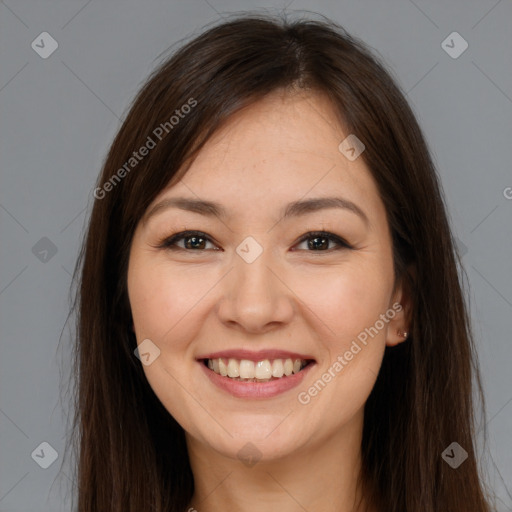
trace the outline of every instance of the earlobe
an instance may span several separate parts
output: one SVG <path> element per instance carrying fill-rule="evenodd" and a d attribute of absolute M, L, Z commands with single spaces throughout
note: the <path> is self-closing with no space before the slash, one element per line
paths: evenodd
<path fill-rule="evenodd" d="M 395 290 L 392 303 L 396 313 L 389 323 L 388 328 L 386 342 L 386 346 L 395 346 L 407 340 L 410 335 L 411 323 L 413 306 L 411 289 L 415 274 L 413 268 L 409 267 L 400 280 Z"/>
<path fill-rule="evenodd" d="M 397 333 L 396 331 L 397 336 L 404 338 L 404 340 L 408 337 L 409 333 L 406 331 L 402 331 L 399 329 L 397 329 Z"/>
<path fill-rule="evenodd" d="M 409 332 L 405 330 L 397 329 L 396 332 L 396 336 L 398 337 L 398 341 L 397 341 L 393 344 L 396 345 L 398 344 L 406 341 L 409 335 Z"/>
<path fill-rule="evenodd" d="M 406 313 L 404 312 L 404 308 L 402 304 L 399 304 L 401 308 L 394 318 L 390 322 L 387 335 L 386 342 L 386 346 L 395 346 L 407 340 L 409 336 L 409 332 L 406 323 Z"/>

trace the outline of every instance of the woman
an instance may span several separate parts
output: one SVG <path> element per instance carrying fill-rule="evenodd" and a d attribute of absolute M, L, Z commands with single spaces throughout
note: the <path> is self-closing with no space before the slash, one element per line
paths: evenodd
<path fill-rule="evenodd" d="M 154 73 L 138 95 L 111 148 L 94 193 L 95 202 L 79 262 L 77 371 L 79 379 L 75 432 L 78 445 L 78 508 L 79 512 L 221 510 L 421 512 L 490 511 L 478 474 L 473 423 L 472 376 L 479 383 L 469 325 L 458 275 L 457 259 L 438 180 L 423 135 L 401 91 L 367 48 L 332 22 L 288 21 L 260 16 L 243 16 L 213 27 L 180 49 Z"/>

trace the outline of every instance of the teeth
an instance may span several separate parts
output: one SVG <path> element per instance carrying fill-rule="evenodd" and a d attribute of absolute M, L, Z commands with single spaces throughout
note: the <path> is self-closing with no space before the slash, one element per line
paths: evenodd
<path fill-rule="evenodd" d="M 222 359 L 219 359 L 219 372 L 221 376 L 227 376 L 228 374 L 227 366 Z"/>
<path fill-rule="evenodd" d="M 276 359 L 271 361 L 267 359 L 256 362 L 249 360 L 238 360 L 233 358 L 227 359 L 217 358 L 215 359 L 208 359 L 207 364 L 209 369 L 222 376 L 232 378 L 236 380 L 267 381 L 285 376 L 289 376 L 297 373 L 306 366 L 307 361 L 298 359 L 292 360 L 291 358 L 285 359 Z"/>
<path fill-rule="evenodd" d="M 284 372 L 285 376 L 288 376 L 292 374 L 293 370 L 293 363 L 291 359 L 286 359 L 284 363 Z"/>
<path fill-rule="evenodd" d="M 270 363 L 269 360 L 263 360 L 265 361 L 260 361 L 256 363 L 255 368 L 255 378 L 261 380 L 266 379 L 270 379 L 272 376 L 272 368 Z"/>
<path fill-rule="evenodd" d="M 227 368 L 227 375 L 232 378 L 239 377 L 240 375 L 240 371 L 238 362 L 234 359 L 229 359 L 228 365 Z"/>
<path fill-rule="evenodd" d="M 253 361 L 247 360 L 241 360 L 239 364 L 239 370 L 240 368 L 239 374 L 240 378 L 245 379 L 250 379 L 255 377 L 255 366 Z"/>
<path fill-rule="evenodd" d="M 284 374 L 284 369 L 283 362 L 281 359 L 277 359 L 273 361 L 272 370 L 272 376 L 276 378 L 281 378 Z"/>

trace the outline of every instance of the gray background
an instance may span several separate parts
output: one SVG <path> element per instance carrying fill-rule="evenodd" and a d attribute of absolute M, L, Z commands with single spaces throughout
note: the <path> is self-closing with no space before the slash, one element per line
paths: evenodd
<path fill-rule="evenodd" d="M 460 242 L 470 286 L 469 296 L 487 400 L 488 454 L 483 460 L 489 480 L 499 497 L 499 511 L 512 510 L 512 388 L 511 384 L 512 250 L 511 221 L 512 193 L 511 152 L 512 118 L 512 4 L 510 0 L 453 1 L 399 0 L 388 1 L 250 2 L 240 0 L 148 1 L 30 1 L 6 0 L 0 2 L 1 71 L 0 84 L 2 170 L 0 196 L 1 235 L 0 258 L 1 355 L 0 360 L 0 511 L 69 511 L 69 485 L 72 473 L 64 453 L 67 424 L 66 380 L 69 370 L 70 332 L 63 329 L 69 309 L 68 294 L 79 243 L 92 202 L 92 188 L 108 148 L 133 97 L 161 53 L 178 40 L 198 33 L 203 26 L 230 12 L 264 8 L 274 12 L 283 8 L 312 10 L 332 18 L 378 51 L 405 91 L 424 130 L 444 186 L 453 229 Z M 60 46 L 49 58 L 43 60 L 30 45 L 43 31 L 49 32 Z M 440 44 L 455 30 L 470 44 L 458 58 L 452 58 Z M 58 460 L 45 470 L 34 461 L 49 457 L 48 449 L 39 459 L 30 455 L 44 441 L 58 452 Z"/>

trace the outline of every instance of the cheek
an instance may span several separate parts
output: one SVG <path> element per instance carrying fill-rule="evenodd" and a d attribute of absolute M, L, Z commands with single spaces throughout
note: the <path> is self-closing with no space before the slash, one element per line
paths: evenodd
<path fill-rule="evenodd" d="M 143 366 L 143 370 L 150 386 L 160 401 L 172 416 L 189 431 L 193 432 L 197 430 L 190 418 L 202 417 L 205 413 L 190 397 L 186 390 L 189 377 L 196 363 L 187 355 L 191 340 L 195 339 L 200 322 L 183 320 L 190 320 L 200 309 L 194 307 L 211 286 L 209 279 L 195 280 L 184 272 L 170 271 L 170 264 L 146 260 L 138 254 L 130 263 L 128 274 L 128 290 L 137 339 L 139 343 L 146 338 L 155 343 L 160 352 L 151 364 Z"/>
<path fill-rule="evenodd" d="M 311 287 L 312 295 L 308 305 L 319 317 L 312 327 L 323 347 L 323 355 L 316 375 L 308 384 L 300 389 L 297 398 L 299 404 L 307 406 L 311 414 L 323 418 L 324 426 L 328 431 L 350 421 L 364 405 L 373 387 L 381 365 L 385 347 L 386 328 L 373 330 L 375 323 L 386 309 L 387 290 L 383 287 L 377 289 L 372 285 L 373 279 L 367 274 L 361 275 L 354 271 L 326 281 L 323 294 Z"/>
<path fill-rule="evenodd" d="M 330 346 L 344 345 L 348 338 L 355 337 L 366 328 L 374 324 L 380 314 L 386 311 L 392 286 L 392 280 L 389 275 L 388 269 L 382 264 L 366 264 L 354 263 L 334 268 L 328 273 L 324 269 L 315 275 L 297 277 L 295 287 L 297 294 L 317 317 L 316 323 L 324 325 L 321 331 L 330 341 Z"/>
<path fill-rule="evenodd" d="M 339 268 L 325 279 L 317 280 L 312 279 L 303 291 L 310 299 L 307 304 L 318 316 L 316 331 L 322 333 L 322 341 L 326 356 L 322 361 L 318 377 L 312 387 L 304 390 L 299 403 L 310 403 L 316 411 L 338 411 L 333 417 L 328 413 L 329 421 L 334 423 L 347 420 L 363 406 L 374 385 L 384 356 L 387 323 L 381 320 L 381 315 L 386 313 L 392 288 L 392 269 L 390 261 L 368 257 L 365 262 L 361 261 Z M 317 286 L 319 282 L 323 283 L 321 287 Z"/>
<path fill-rule="evenodd" d="M 202 273 L 201 278 L 193 277 L 189 272 L 174 268 L 166 262 L 146 262 L 141 259 L 130 264 L 128 279 L 129 296 L 136 332 L 141 336 L 153 338 L 163 343 L 171 336 L 185 327 L 185 323 L 180 321 L 188 315 L 193 315 L 200 298 L 204 296 L 213 284 L 212 278 Z"/>

